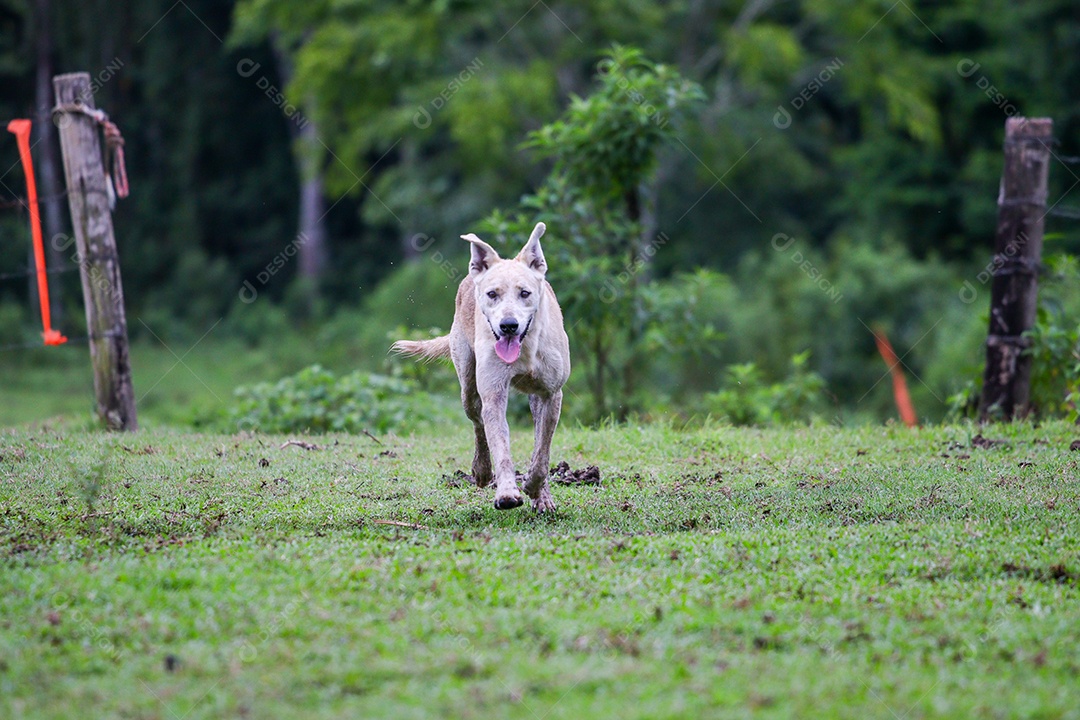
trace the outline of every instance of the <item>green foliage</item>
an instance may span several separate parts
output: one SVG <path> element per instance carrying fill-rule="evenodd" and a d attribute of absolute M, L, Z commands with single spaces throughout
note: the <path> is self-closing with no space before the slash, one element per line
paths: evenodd
<path fill-rule="evenodd" d="M 522 204 L 529 210 L 510 215 L 494 212 L 481 226 L 492 234 L 495 248 L 504 253 L 517 252 L 538 218 L 550 221 L 545 247 L 549 269 L 548 278 L 556 290 L 566 318 L 577 378 L 583 377 L 592 408 L 580 415 L 591 421 L 606 417 L 613 409 L 628 412 L 628 395 L 621 386 L 623 382 L 621 371 L 630 362 L 626 334 L 627 320 L 631 318 L 638 290 L 631 280 L 636 280 L 636 271 L 630 272 L 624 251 L 627 238 L 638 231 L 620 212 L 609 212 L 577 196 L 562 178 L 553 177 L 533 195 L 525 198 Z"/>
<path fill-rule="evenodd" d="M 1031 402 L 1039 415 L 1046 417 L 1066 417 L 1075 421 L 1078 416 L 1078 401 L 1080 397 L 1080 321 L 1075 321 L 1069 326 L 1060 325 L 1061 318 L 1040 309 L 1037 325 L 1026 334 L 1033 344 L 1027 351 L 1032 357 Z"/>
<path fill-rule="evenodd" d="M 229 413 L 228 422 L 235 429 L 268 433 L 303 432 L 319 433 L 330 432 L 408 432 L 447 416 L 449 409 L 448 404 L 418 389 L 413 381 L 358 371 L 340 378 L 317 364 L 276 382 L 266 382 L 238 388 L 235 392 L 235 404 Z"/>
<path fill-rule="evenodd" d="M 738 308 L 737 289 L 726 275 L 705 268 L 692 273 L 682 273 L 665 280 L 653 280 L 641 288 L 642 302 L 647 320 L 639 361 L 645 377 L 634 404 L 649 411 L 676 404 L 670 409 L 680 415 L 697 410 L 695 400 L 702 392 L 715 389 L 717 380 L 715 368 L 736 360 L 723 352 L 729 341 L 724 327 L 727 320 Z M 717 311 L 726 307 L 726 313 Z"/>
<path fill-rule="evenodd" d="M 1026 334 L 1032 343 L 1027 351 L 1032 357 L 1031 388 L 1031 403 L 1037 415 L 1050 418 L 1064 417 L 1076 421 L 1080 413 L 1080 308 L 1080 262 L 1076 256 L 1059 253 L 1046 258 L 1047 273 L 1040 283 L 1040 299 L 1035 327 Z"/>
<path fill-rule="evenodd" d="M 733 364 L 727 367 L 724 386 L 720 391 L 706 395 L 704 399 L 704 407 L 707 412 L 734 425 L 743 426 L 765 426 L 812 421 L 822 404 L 825 381 L 821 376 L 808 369 L 809 351 L 792 356 L 789 375 L 780 382 L 768 383 L 754 363 Z"/>
<path fill-rule="evenodd" d="M 881 324 L 906 364 L 916 407 L 924 419 L 939 419 L 946 410 L 939 399 L 955 389 L 957 363 L 977 359 L 979 343 L 985 340 L 985 327 L 972 322 L 973 311 L 958 297 L 962 284 L 958 270 L 938 262 L 916 260 L 895 241 L 861 242 L 852 237 L 821 252 L 801 238 L 779 238 L 775 245 L 747 255 L 731 275 L 703 271 L 653 282 L 647 292 L 666 303 L 685 303 L 689 314 L 655 323 L 665 334 L 681 326 L 683 335 L 670 342 L 673 352 L 665 353 L 663 343 L 649 350 L 657 365 L 649 386 L 669 390 L 676 401 L 691 406 L 696 396 L 717 389 L 719 366 L 752 363 L 767 384 L 780 382 L 791 373 L 791 358 L 809 349 L 811 364 L 844 408 L 869 419 L 895 415 L 889 384 L 877 382 L 887 370 L 876 350 L 869 327 Z M 670 309 L 660 314 L 670 318 Z"/>
<path fill-rule="evenodd" d="M 578 195 L 593 202 L 620 201 L 629 193 L 634 194 L 655 168 L 660 145 L 673 137 L 675 128 L 673 121 L 685 113 L 692 103 L 703 101 L 705 96 L 700 86 L 685 79 L 673 67 L 649 62 L 639 49 L 615 45 L 597 66 L 597 88 L 585 98 L 572 97 L 570 106 L 559 119 L 530 134 L 525 146 L 555 160 L 554 175 L 564 178 Z"/>

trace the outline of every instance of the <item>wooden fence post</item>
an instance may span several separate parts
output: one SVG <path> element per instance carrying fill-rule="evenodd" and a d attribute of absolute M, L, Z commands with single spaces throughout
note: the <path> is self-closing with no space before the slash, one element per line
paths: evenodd
<path fill-rule="evenodd" d="M 121 278 L 102 156 L 99 125 L 93 118 L 80 112 L 64 111 L 68 107 L 81 105 L 92 110 L 95 106 L 88 72 L 57 75 L 53 79 L 57 105 L 61 110 L 59 129 L 68 196 L 77 250 L 83 293 L 98 415 L 109 429 L 135 431 L 137 424 Z"/>
<path fill-rule="evenodd" d="M 1004 146 L 1004 166 L 998 201 L 998 222 L 995 240 L 989 326 L 986 350 L 986 363 L 980 409 L 980 420 L 1000 418 L 1008 420 L 1023 417 L 1029 412 L 1031 357 L 1024 352 L 1030 343 L 1022 335 L 1033 327 L 1037 308 L 1037 279 L 1040 266 L 1048 183 L 1049 144 L 1052 140 L 1053 124 L 1051 118 L 1007 118 Z"/>

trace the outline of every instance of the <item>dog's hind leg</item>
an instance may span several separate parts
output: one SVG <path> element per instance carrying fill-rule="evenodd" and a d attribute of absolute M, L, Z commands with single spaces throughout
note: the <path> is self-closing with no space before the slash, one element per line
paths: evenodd
<path fill-rule="evenodd" d="M 534 420 L 535 433 L 534 448 L 530 465 L 524 488 L 526 493 L 532 500 L 533 508 L 538 512 L 554 510 L 555 506 L 548 485 L 551 443 L 561 412 L 562 393 L 561 389 L 548 398 L 537 395 L 530 395 L 530 407 Z"/>
<path fill-rule="evenodd" d="M 454 359 L 461 389 L 461 399 L 466 415 L 474 425 L 475 437 L 475 450 L 472 465 L 472 474 L 477 487 L 486 487 L 492 483 L 493 477 L 491 458 L 482 416 L 482 402 L 476 387 L 475 358 L 471 351 L 455 355 Z"/>
<path fill-rule="evenodd" d="M 487 487 L 493 480 L 493 476 L 490 451 L 482 417 L 482 403 L 474 385 L 462 391 L 462 401 L 467 415 L 474 425 L 475 435 L 475 451 L 472 466 L 472 473 L 474 480 L 478 487 Z"/>

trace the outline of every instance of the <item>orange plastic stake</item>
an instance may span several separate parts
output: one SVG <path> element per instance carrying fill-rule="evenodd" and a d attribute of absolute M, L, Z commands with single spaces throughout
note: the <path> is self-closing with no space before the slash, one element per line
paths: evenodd
<path fill-rule="evenodd" d="M 44 345 L 59 345 L 66 342 L 67 338 L 51 327 L 50 307 L 47 282 L 47 277 L 36 186 L 33 170 L 30 142 L 31 128 L 31 121 L 27 119 L 15 119 L 8 124 L 7 129 L 16 136 L 19 152 L 27 187 L 27 202 L 29 210 L 36 268 L 38 291 L 43 328 Z"/>
<path fill-rule="evenodd" d="M 908 390 L 901 364 L 897 356 L 882 329 L 877 328 L 872 331 L 876 342 L 877 348 L 889 369 L 892 376 L 894 396 L 902 421 L 909 427 L 917 426 L 917 417 Z"/>

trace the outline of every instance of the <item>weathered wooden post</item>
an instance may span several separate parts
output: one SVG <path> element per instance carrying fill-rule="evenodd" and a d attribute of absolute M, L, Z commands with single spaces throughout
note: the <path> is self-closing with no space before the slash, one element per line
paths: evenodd
<path fill-rule="evenodd" d="M 983 389 L 980 405 L 980 419 L 1000 418 L 1009 420 L 1025 416 L 1029 411 L 1031 357 L 1024 352 L 1029 344 L 1023 333 L 1031 329 L 1035 321 L 1037 305 L 1037 280 L 1040 267 L 1048 184 L 1049 144 L 1052 140 L 1053 124 L 1051 118 L 1007 118 L 1004 146 L 1004 166 L 998 201 L 998 222 L 995 240 L 990 314 Z"/>
<path fill-rule="evenodd" d="M 53 80 L 59 116 L 59 133 L 83 292 L 98 415 L 110 430 L 137 430 L 136 410 L 129 356 L 127 330 L 119 263 L 112 222 L 107 182 L 103 164 L 98 122 L 80 108 L 93 111 L 95 106 L 88 72 L 57 75 Z"/>

